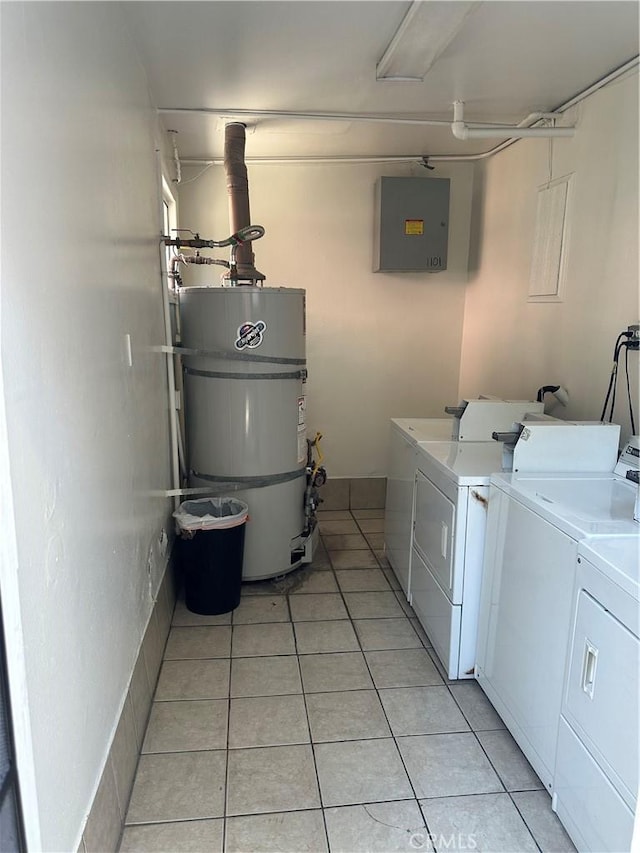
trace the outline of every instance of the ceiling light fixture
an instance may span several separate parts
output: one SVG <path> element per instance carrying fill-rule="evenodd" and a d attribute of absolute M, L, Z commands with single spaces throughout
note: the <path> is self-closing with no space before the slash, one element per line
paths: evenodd
<path fill-rule="evenodd" d="M 445 2 L 441 0 L 414 0 L 376 67 L 376 79 L 381 81 L 412 82 L 420 82 L 441 54 L 453 40 L 461 28 L 466 17 L 473 9 L 481 4 L 477 2 L 464 2 L 460 0 Z"/>

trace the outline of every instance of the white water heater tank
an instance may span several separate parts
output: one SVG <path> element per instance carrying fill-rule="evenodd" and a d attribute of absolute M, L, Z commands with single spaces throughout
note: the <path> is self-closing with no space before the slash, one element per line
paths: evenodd
<path fill-rule="evenodd" d="M 304 504 L 307 454 L 304 381 L 306 377 L 305 344 L 305 290 L 299 289 L 242 286 L 234 287 L 191 287 L 180 290 L 180 310 L 183 348 L 197 353 L 183 356 L 187 450 L 190 487 L 212 488 L 219 494 L 229 494 L 244 500 L 250 508 L 246 529 L 243 580 L 258 580 L 284 574 L 304 562 L 305 522 Z"/>

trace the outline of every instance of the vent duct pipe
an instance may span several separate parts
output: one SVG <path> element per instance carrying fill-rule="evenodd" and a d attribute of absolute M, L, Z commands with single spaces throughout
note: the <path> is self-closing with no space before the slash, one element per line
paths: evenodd
<path fill-rule="evenodd" d="M 230 230 L 234 234 L 251 225 L 247 171 L 245 161 L 245 144 L 246 138 L 245 125 L 241 123 L 229 123 L 225 127 L 224 163 L 229 201 Z M 235 262 L 224 278 L 233 284 L 254 284 L 265 279 L 265 275 L 257 271 L 254 265 L 255 258 L 250 242 L 242 242 L 235 249 Z"/>

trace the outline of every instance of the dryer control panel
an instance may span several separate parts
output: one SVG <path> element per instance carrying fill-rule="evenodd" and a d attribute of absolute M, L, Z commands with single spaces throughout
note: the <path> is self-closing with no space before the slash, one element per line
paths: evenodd
<path fill-rule="evenodd" d="M 638 484 L 639 483 L 640 453 L 640 436 L 636 435 L 630 437 L 621 454 L 615 469 L 615 473 Z"/>

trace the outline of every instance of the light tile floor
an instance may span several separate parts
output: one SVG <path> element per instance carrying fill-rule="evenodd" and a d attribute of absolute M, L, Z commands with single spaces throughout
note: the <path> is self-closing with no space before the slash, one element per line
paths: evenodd
<path fill-rule="evenodd" d="M 192 615 L 180 601 L 175 611 L 131 799 L 120 851 L 155 851 L 273 851 L 289 853 L 476 850 L 491 853 L 575 850 L 551 809 L 549 795 L 479 688 L 473 681 L 449 682 L 380 550 L 383 511 L 320 512 L 321 545 L 312 564 L 278 580 L 244 585 L 241 604 L 232 614 L 210 617 Z"/>

